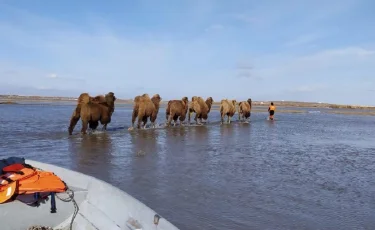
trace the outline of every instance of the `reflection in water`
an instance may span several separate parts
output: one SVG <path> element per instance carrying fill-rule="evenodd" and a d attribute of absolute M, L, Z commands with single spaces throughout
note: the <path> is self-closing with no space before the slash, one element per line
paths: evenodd
<path fill-rule="evenodd" d="M 75 162 L 75 170 L 79 171 L 86 174 L 93 175 L 110 183 L 111 162 L 112 148 L 112 142 L 111 138 L 109 134 L 105 132 L 99 132 L 99 133 L 84 135 L 79 138 L 69 138 L 69 152 L 72 159 L 73 165 Z"/>
<path fill-rule="evenodd" d="M 375 229 L 373 189 L 375 186 L 373 178 L 375 171 L 375 130 L 367 127 L 372 127 L 375 121 L 375 117 L 333 115 L 293 114 L 279 114 L 274 122 L 264 120 L 268 113 L 252 113 L 251 124 L 219 124 L 220 117 L 218 111 L 211 111 L 209 125 L 197 127 L 172 127 L 167 129 L 143 130 L 131 132 L 115 129 L 84 136 L 78 135 L 68 136 L 66 130 L 67 120 L 71 115 L 74 106 L 49 106 L 10 106 L 1 108 L 1 129 L 7 132 L 0 132 L 0 157 L 16 155 L 59 165 L 86 173 L 107 181 L 139 199 L 181 229 L 238 229 Z M 132 109 L 118 106 L 109 127 L 122 127 L 130 123 Z M 165 117 L 162 110 L 157 122 L 164 123 Z M 136 156 L 137 151 L 143 151 L 145 156 Z"/>
<path fill-rule="evenodd" d="M 220 138 L 221 142 L 224 146 L 228 144 L 230 145 L 232 141 L 234 132 L 234 124 L 231 125 L 227 124 L 222 124 L 224 125 L 220 125 Z"/>
<path fill-rule="evenodd" d="M 144 194 L 142 191 L 147 191 L 155 187 L 155 178 L 159 177 L 157 173 L 150 174 L 147 172 L 151 171 L 156 172 L 156 165 L 159 153 L 161 148 L 158 144 L 160 130 L 152 129 L 147 130 L 135 130 L 130 133 L 131 153 L 133 157 L 129 159 L 131 159 L 131 163 L 129 166 L 129 174 L 125 175 L 129 178 L 130 183 L 137 193 L 136 196 L 141 200 L 145 200 Z"/>
<path fill-rule="evenodd" d="M 191 127 L 190 127 L 188 131 L 189 131 L 189 136 L 190 140 L 193 145 L 198 145 L 201 143 L 206 143 L 207 141 L 207 136 L 209 127 L 208 127 L 204 125 L 203 126 Z"/>
<path fill-rule="evenodd" d="M 166 136 L 177 137 L 185 137 L 187 131 L 185 127 L 172 127 L 170 128 L 166 128 Z"/>
<path fill-rule="evenodd" d="M 147 130 L 136 130 L 135 132 L 131 132 L 130 135 L 133 154 L 137 156 L 142 156 L 154 154 L 158 152 L 157 142 L 159 133 L 158 130 L 154 129 L 151 129 Z"/>
<path fill-rule="evenodd" d="M 269 128 L 275 128 L 275 122 L 277 121 L 273 120 L 266 120 L 266 122 Z"/>

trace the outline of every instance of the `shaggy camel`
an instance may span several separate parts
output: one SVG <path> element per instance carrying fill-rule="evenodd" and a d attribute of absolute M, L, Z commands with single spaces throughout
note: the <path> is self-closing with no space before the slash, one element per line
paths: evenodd
<path fill-rule="evenodd" d="M 72 135 L 75 126 L 81 117 L 82 124 L 81 134 L 86 134 L 88 124 L 92 130 L 96 130 L 100 122 L 103 126 L 103 130 L 106 130 L 107 125 L 111 122 L 111 117 L 114 111 L 114 103 L 116 99 L 113 92 L 110 92 L 104 96 L 100 95 L 95 97 L 91 97 L 88 93 L 82 93 L 78 99 L 76 108 L 73 113 L 70 120 L 70 124 L 68 129 L 69 135 Z"/>
<path fill-rule="evenodd" d="M 231 123 L 231 119 L 234 115 L 236 111 L 236 100 L 232 100 L 224 99 L 222 100 L 221 101 L 220 109 L 221 119 L 221 123 L 222 125 L 224 121 L 224 117 L 226 116 L 228 117 L 227 122 L 228 123 L 230 124 Z"/>
<path fill-rule="evenodd" d="M 189 108 L 188 122 L 190 125 L 191 115 L 193 113 L 195 113 L 195 117 L 194 119 L 196 122 L 196 124 L 202 125 L 202 119 L 203 119 L 207 120 L 208 116 L 208 114 L 210 111 L 213 101 L 212 97 L 208 97 L 206 101 L 204 101 L 202 97 L 194 96 L 193 95 Z M 198 123 L 198 119 L 200 120 Z"/>
<path fill-rule="evenodd" d="M 182 124 L 186 117 L 186 115 L 188 108 L 188 99 L 187 97 L 183 97 L 182 100 L 170 100 L 167 105 L 166 112 L 167 127 L 168 125 L 169 127 L 173 118 L 174 123 L 174 127 L 176 125 L 178 117 L 180 121 L 180 126 L 182 126 Z"/>
<path fill-rule="evenodd" d="M 246 121 L 251 115 L 252 104 L 252 100 L 250 98 L 246 101 L 243 101 L 239 102 L 238 111 L 238 117 L 239 121 Z"/>
<path fill-rule="evenodd" d="M 139 129 L 141 128 L 141 124 L 143 121 L 143 128 L 146 128 L 147 121 L 150 116 L 151 126 L 151 127 L 155 127 L 155 123 L 159 110 L 160 102 L 162 98 L 161 98 L 159 94 L 155 94 L 151 99 L 148 94 L 144 94 L 140 96 L 136 96 L 134 100 L 134 104 L 132 116 L 132 126 L 128 129 L 130 130 L 134 128 L 134 123 L 136 119 L 138 119 L 137 124 L 137 128 Z"/>
<path fill-rule="evenodd" d="M 205 102 L 206 102 L 206 103 L 208 107 L 208 112 L 206 113 L 209 113 L 211 109 L 213 102 L 214 102 L 212 97 L 208 97 Z"/>

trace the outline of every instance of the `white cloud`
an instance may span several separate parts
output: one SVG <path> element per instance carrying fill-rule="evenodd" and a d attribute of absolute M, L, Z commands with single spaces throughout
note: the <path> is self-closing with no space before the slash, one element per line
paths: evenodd
<path fill-rule="evenodd" d="M 214 25 L 209 25 L 211 26 L 207 27 L 205 31 L 208 32 L 212 31 L 216 31 L 224 29 L 224 26 L 220 24 L 212 24 Z"/>
<path fill-rule="evenodd" d="M 286 43 L 285 45 L 289 47 L 292 46 L 296 46 L 308 44 L 313 42 L 321 38 L 321 36 L 316 34 L 304 34 L 306 35 L 302 35 Z"/>
<path fill-rule="evenodd" d="M 52 78 L 53 79 L 58 77 L 57 74 L 53 73 L 47 75 L 48 78 Z"/>
<path fill-rule="evenodd" d="M 327 86 L 323 85 L 307 85 L 305 86 L 301 86 L 297 87 L 294 89 L 289 90 L 289 91 L 294 92 L 302 92 L 309 93 L 323 90 L 327 88 Z"/>
<path fill-rule="evenodd" d="M 301 56 L 290 56 L 282 54 L 261 57 L 256 60 L 256 67 L 260 73 L 273 78 L 292 76 L 297 76 L 301 78 L 309 76 L 327 76 L 331 75 L 344 74 L 345 76 L 345 70 L 357 70 L 359 75 L 363 74 L 358 71 L 362 68 L 369 69 L 375 69 L 375 51 L 371 49 L 366 49 L 362 47 L 348 47 L 344 48 L 323 50 L 312 54 Z M 357 78 L 358 76 L 352 76 Z"/>
<path fill-rule="evenodd" d="M 375 70 L 375 59 L 374 50 L 359 44 L 336 46 L 332 44 L 330 49 L 311 52 L 299 47 L 306 44 L 316 44 L 322 37 L 330 39 L 323 30 L 312 30 L 289 24 L 286 28 L 280 26 L 293 17 L 284 17 L 296 12 L 296 6 L 279 2 L 277 6 L 283 6 L 282 10 L 265 3 L 244 13 L 232 14 L 228 17 L 218 18 L 210 12 L 217 8 L 208 4 L 205 9 L 193 8 L 199 10 L 196 17 L 192 17 L 193 23 L 189 20 L 182 22 L 184 29 L 195 32 L 186 36 L 166 34 L 156 30 L 129 33 L 125 27 L 120 30 L 102 20 L 99 26 L 95 24 L 84 25 L 80 24 L 73 25 L 45 18 L 21 11 L 16 14 L 15 21 L 0 20 L 0 46 L 10 46 L 18 51 L 13 52 L 15 58 L 4 63 L 1 57 L 9 58 L 0 53 L 0 74 L 13 77 L 9 81 L 14 85 L 30 86 L 35 88 L 41 85 L 48 88 L 81 90 L 83 81 L 85 89 L 99 89 L 103 91 L 111 90 L 123 93 L 128 98 L 147 90 L 173 94 L 177 98 L 196 92 L 221 95 L 225 90 L 225 94 L 242 94 L 247 95 L 250 91 L 255 97 L 265 91 L 276 93 L 290 89 L 297 93 L 318 91 L 322 89 L 311 83 L 317 81 L 330 88 L 336 80 L 341 86 L 355 82 L 354 78 L 360 76 L 370 76 Z M 38 58 L 25 61 L 17 57 L 16 53 L 27 53 L 38 54 Z M 237 78 L 238 87 L 227 88 L 227 84 L 222 83 L 229 78 Z M 312 18 L 317 10 L 317 4 L 311 1 L 309 5 L 316 8 L 298 23 L 305 22 L 305 18 Z M 174 87 L 178 81 L 183 81 L 184 89 Z M 340 78 L 353 79 L 343 83 Z M 345 7 L 337 11 L 333 10 L 337 13 L 345 11 Z M 294 38 L 285 43 L 285 37 Z M 201 82 L 198 87 L 193 84 L 197 81 Z M 205 32 L 200 30 L 209 24 Z M 291 52 L 298 49 L 299 55 Z M 215 33 L 224 29 L 226 33 Z M 328 16 L 330 10 L 323 10 Z M 0 78 L 0 84 L 7 80 Z M 254 80 L 265 79 L 268 81 L 253 81 Z M 38 81 L 30 81 L 38 77 Z M 255 30 L 257 26 L 263 27 Z"/>
<path fill-rule="evenodd" d="M 246 14 L 243 14 L 239 13 L 237 14 L 233 14 L 233 17 L 238 20 L 242 21 L 246 23 L 255 24 L 253 23 L 258 23 L 260 22 L 259 18 L 253 17 Z"/>

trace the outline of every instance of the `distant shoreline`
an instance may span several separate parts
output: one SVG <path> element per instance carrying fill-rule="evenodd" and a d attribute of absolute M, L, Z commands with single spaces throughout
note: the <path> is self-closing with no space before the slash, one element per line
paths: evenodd
<path fill-rule="evenodd" d="M 273 101 L 276 106 L 285 107 L 296 107 L 319 108 L 334 108 L 357 109 L 374 109 L 375 111 L 375 106 L 353 105 L 336 104 L 328 103 L 307 102 L 287 101 Z M 63 97 L 41 96 L 30 96 L 8 95 L 0 95 L 0 103 L 16 103 L 17 101 L 52 102 L 74 102 L 78 99 L 75 97 Z M 116 104 L 132 104 L 134 100 L 130 99 L 122 99 L 118 98 L 116 101 Z M 253 101 L 253 105 L 258 106 L 268 106 L 271 101 Z M 220 105 L 220 101 L 215 101 L 212 105 Z M 168 101 L 162 101 L 161 104 L 166 104 Z"/>
<path fill-rule="evenodd" d="M 375 116 L 375 106 L 348 105 L 333 104 L 327 103 L 305 102 L 283 101 L 272 101 L 277 105 L 275 106 L 281 108 L 276 112 L 281 113 L 307 113 L 307 111 L 297 110 L 297 108 L 312 108 L 333 109 L 330 111 L 325 111 L 325 113 L 337 114 L 358 115 L 366 115 Z M 62 97 L 40 96 L 30 96 L 8 95 L 0 95 L 0 104 L 18 104 L 23 102 L 42 103 L 49 103 L 70 102 L 75 105 L 77 98 L 71 97 Z M 253 101 L 254 108 L 251 110 L 255 113 L 263 112 L 267 112 L 267 108 L 270 102 L 271 101 Z M 132 105 L 134 100 L 130 99 L 117 99 L 115 104 L 122 105 Z M 213 110 L 217 110 L 221 102 L 217 101 L 213 103 Z M 162 107 L 166 105 L 167 101 L 162 101 L 161 103 Z M 296 107 L 296 110 L 290 109 L 290 108 Z M 283 109 L 283 107 L 290 107 L 287 109 Z"/>

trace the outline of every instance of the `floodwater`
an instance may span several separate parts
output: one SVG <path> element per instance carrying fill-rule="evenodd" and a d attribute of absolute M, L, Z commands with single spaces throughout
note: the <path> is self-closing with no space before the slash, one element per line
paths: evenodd
<path fill-rule="evenodd" d="M 131 117 L 131 106 L 117 106 L 108 131 L 82 136 L 78 134 L 81 126 L 79 122 L 74 132 L 78 135 L 68 136 L 67 129 L 73 105 L 0 105 L 0 158 L 11 156 L 20 156 L 69 168 L 97 177 L 114 185 L 140 200 L 181 229 L 322 229 L 375 229 L 375 117 L 327 114 L 323 113 L 289 114 L 276 113 L 276 121 L 265 121 L 266 113 L 253 113 L 250 124 L 233 123 L 229 125 L 220 125 L 218 111 L 211 111 L 208 126 L 127 131 Z M 158 124 L 165 122 L 164 109 L 159 111 Z"/>

